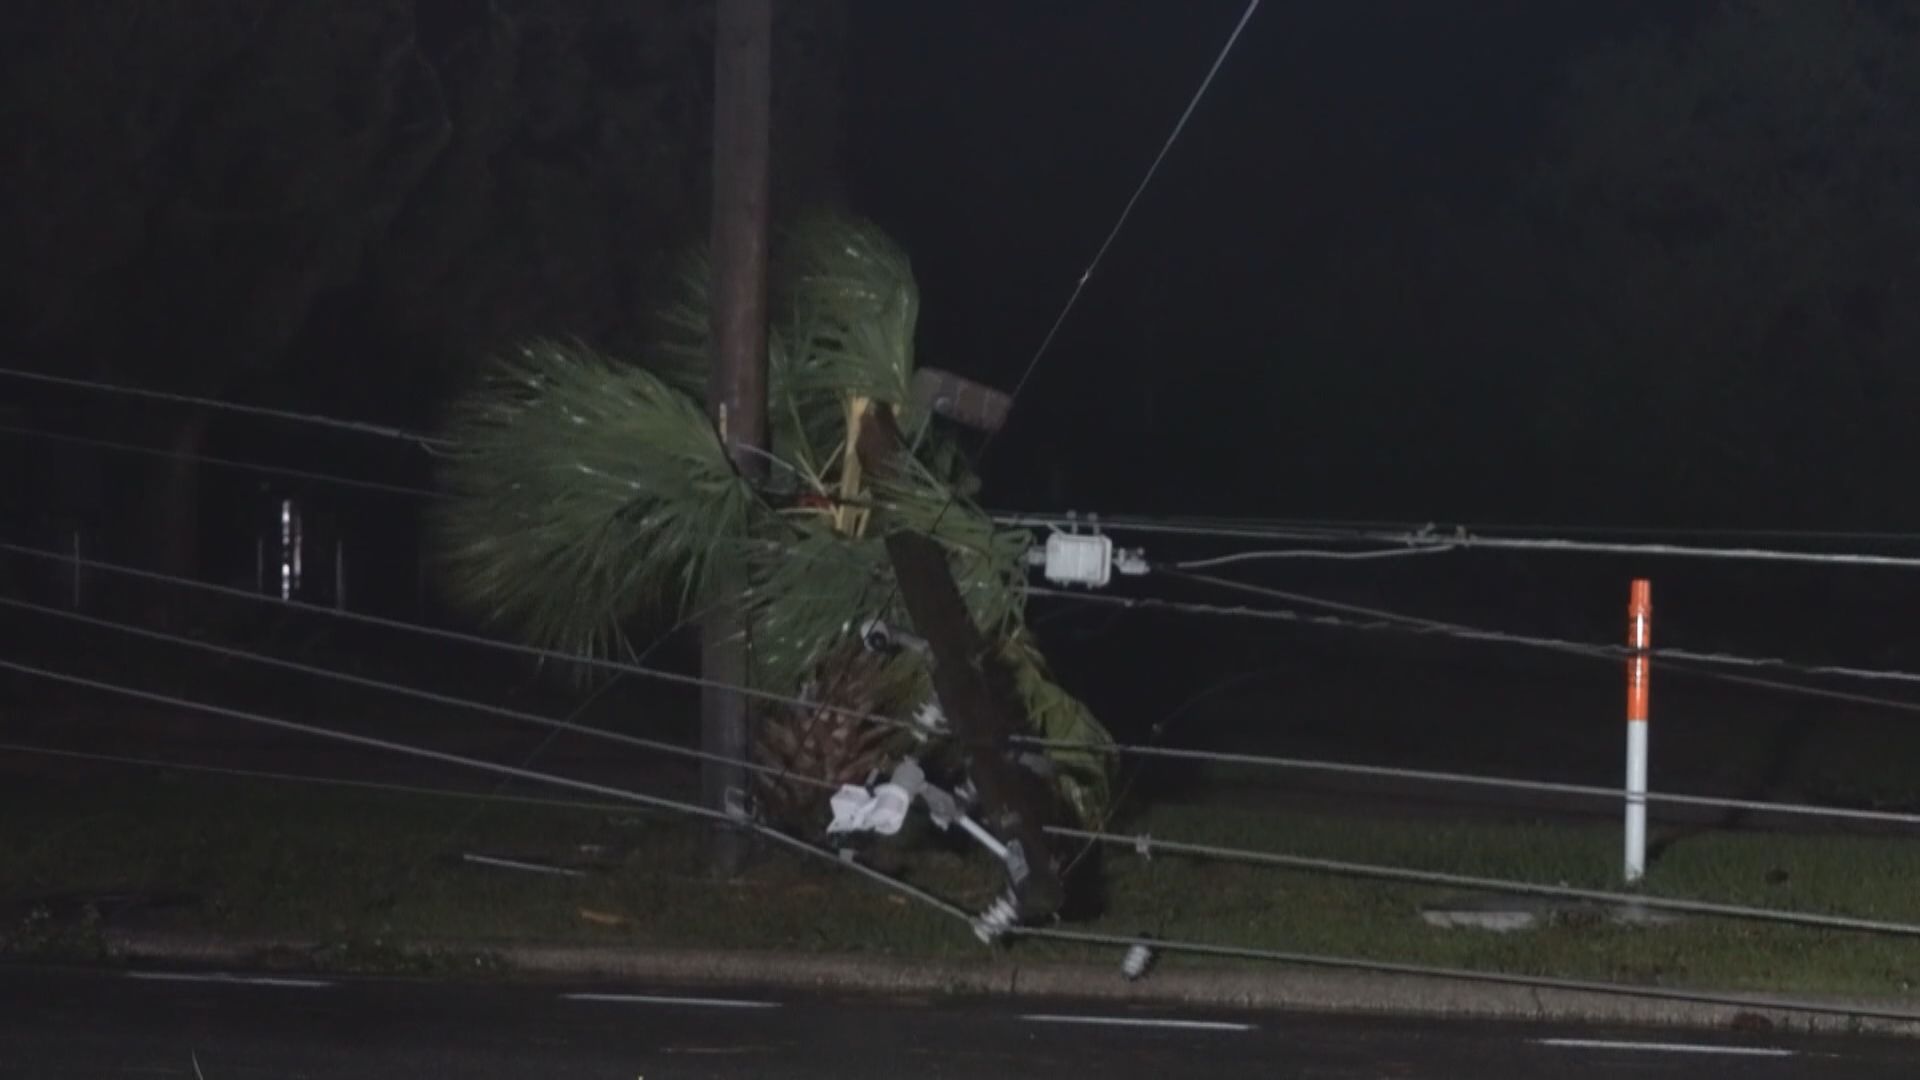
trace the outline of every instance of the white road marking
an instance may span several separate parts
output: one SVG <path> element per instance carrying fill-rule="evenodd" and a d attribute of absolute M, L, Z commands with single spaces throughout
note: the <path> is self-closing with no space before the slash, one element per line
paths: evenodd
<path fill-rule="evenodd" d="M 331 981 L 265 976 L 239 976 L 223 973 L 198 973 L 129 971 L 125 974 L 132 979 L 147 981 L 193 982 L 264 986 L 290 988 L 323 988 L 331 986 Z"/>
<path fill-rule="evenodd" d="M 1243 1023 L 1154 1018 L 1082 1015 L 1041 1014 L 1022 1015 L 1021 1020 L 1028 1022 L 1152 1028 L 1205 1031 L 1242 1032 L 1254 1030 L 1254 1025 Z"/>
<path fill-rule="evenodd" d="M 731 999 L 603 993 L 569 993 L 561 995 L 565 1000 L 592 1002 L 747 1009 L 772 1009 L 781 1007 L 777 1002 Z"/>
<path fill-rule="evenodd" d="M 1661 1043 L 1567 1038 L 1534 1040 L 1539 1045 L 1561 1048 L 1644 1052 L 1782 1058 L 1797 1056 L 1795 1051 L 1776 1048 L 1680 1043 Z"/>

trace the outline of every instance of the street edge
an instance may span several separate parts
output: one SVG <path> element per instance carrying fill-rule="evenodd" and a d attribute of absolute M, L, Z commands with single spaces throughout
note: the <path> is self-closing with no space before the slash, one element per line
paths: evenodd
<path fill-rule="evenodd" d="M 964 996 L 1115 1002 L 1129 1005 L 1568 1022 L 1767 1032 L 1875 1033 L 1920 1037 L 1920 1023 L 1802 1013 L 1759 1005 L 1735 1006 L 1470 982 L 1433 977 L 1285 968 L 1169 969 L 1129 982 L 1118 967 L 1063 963 L 1020 964 L 1003 958 L 984 963 L 938 962 L 856 954 L 652 949 L 619 947 L 425 940 L 398 944 L 399 955 L 422 958 L 469 958 L 478 970 L 526 975 L 626 979 L 679 986 L 752 986 L 778 990 L 835 991 L 877 995 Z M 109 932 L 104 939 L 109 959 L 203 966 L 284 967 L 288 958 L 322 956 L 323 948 L 307 942 L 149 933 Z M 1821 997 L 1819 1004 L 1883 1012 L 1915 1009 L 1911 1001 Z"/>

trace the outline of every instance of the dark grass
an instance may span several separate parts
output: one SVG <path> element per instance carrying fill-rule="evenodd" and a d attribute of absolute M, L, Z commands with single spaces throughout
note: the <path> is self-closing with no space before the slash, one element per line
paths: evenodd
<path fill-rule="evenodd" d="M 826 863 L 770 849 L 741 880 L 713 881 L 703 869 L 705 827 L 650 813 L 495 804 L 476 817 L 472 800 L 101 770 L 81 782 L 11 781 L 0 797 L 0 898 L 14 951 L 85 949 L 97 929 L 117 922 L 171 929 L 283 936 L 325 944 L 340 962 L 382 967 L 419 939 L 459 943 L 477 952 L 504 941 L 808 951 L 983 962 L 994 957 L 961 924 Z M 1620 927 L 1582 912 L 1539 931 L 1510 935 L 1430 928 L 1416 917 L 1420 904 L 1448 894 L 1433 889 L 1172 857 L 1144 860 L 1116 850 L 1104 860 L 1109 907 L 1088 929 L 1495 971 L 1724 989 L 1907 995 L 1920 980 L 1920 942 L 1705 918 L 1662 927 Z M 1174 804 L 1128 824 L 1159 837 L 1555 883 L 1609 887 L 1619 858 L 1617 829 L 1560 825 L 1382 819 Z M 1904 838 L 1714 833 L 1681 838 L 1650 871 L 1649 890 L 1670 895 L 1889 919 L 1920 920 L 1920 860 Z M 915 852 L 900 868 L 915 883 L 976 908 L 993 892 L 994 879 L 979 855 Z M 588 866 L 588 878 L 564 879 L 465 865 L 457 857 L 468 850 Z M 60 896 L 128 892 L 191 895 L 197 902 L 165 911 L 110 904 L 77 915 Z M 1023 942 L 1015 948 L 1026 957 L 1119 957 Z"/>

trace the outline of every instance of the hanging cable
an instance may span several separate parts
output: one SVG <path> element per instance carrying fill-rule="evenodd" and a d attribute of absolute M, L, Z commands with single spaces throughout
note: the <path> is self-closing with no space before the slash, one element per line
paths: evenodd
<path fill-rule="evenodd" d="M 414 795 L 474 800 L 562 809 L 619 812 L 632 809 L 628 804 L 609 802 L 601 803 L 505 794 L 497 792 L 473 791 L 389 782 L 214 765 L 0 741 L 0 752 L 152 769 L 229 777 L 234 779 L 299 783 L 403 795 Z"/>
<path fill-rule="evenodd" d="M 1012 936 L 1121 949 L 1140 947 L 1222 959 L 1259 961 L 1304 967 L 1357 971 L 1564 992 L 1705 1004 L 1744 1010 L 1762 1010 L 1920 1024 L 1920 1013 L 1815 1000 L 1727 994 L 1601 981 L 1516 974 L 1329 955 L 1040 927 L 1013 927 Z"/>
<path fill-rule="evenodd" d="M 1051 835 L 1130 848 L 1145 857 L 1156 849 L 1165 853 L 1256 864 L 1300 871 L 1487 892 L 1585 901 L 1612 906 L 1729 918 L 1811 928 L 1853 931 L 1904 937 L 1920 937 L 1920 923 L 1805 912 L 1558 885 L 1459 874 L 1167 840 L 1146 836 L 1126 836 L 1052 825 L 1045 830 Z"/>
<path fill-rule="evenodd" d="M 391 494 L 439 499 L 446 498 L 446 493 L 426 488 L 356 478 L 283 466 L 244 461 L 205 454 L 190 454 L 134 444 L 0 424 L 0 434 L 43 440 L 241 471 L 297 479 Z"/>
<path fill-rule="evenodd" d="M 297 599 L 284 599 L 239 588 L 35 547 L 0 541 L 0 550 L 40 560 L 78 566 L 262 604 L 303 611 L 326 618 L 409 633 L 560 663 L 574 664 L 610 672 L 624 672 L 657 681 L 693 687 L 729 689 L 755 699 L 796 706 L 907 731 L 920 730 L 912 722 L 757 688 L 736 686 L 716 680 L 607 658 L 581 655 L 323 605 Z"/>
<path fill-rule="evenodd" d="M 74 378 L 0 367 L 0 376 L 44 384 L 205 408 L 238 414 L 340 430 L 410 442 L 425 449 L 452 446 L 449 440 L 401 428 L 361 421 L 232 402 L 200 396 L 160 391 L 94 380 Z"/>
<path fill-rule="evenodd" d="M 1009 414 L 1050 350 L 1097 268 L 1117 240 L 1165 160 L 1197 109 L 1260 5 L 1261 0 L 1248 0 L 1245 8 L 1179 117 L 1100 245 L 1079 277 L 1063 305 L 1009 392 L 1007 410 Z M 924 532 L 933 537 L 959 496 L 958 487 L 953 487 Z M 972 461 L 976 470 L 986 457 L 1002 427 L 988 431 Z M 891 608 L 898 595 L 899 584 L 896 578 L 878 610 L 885 611 Z"/>
<path fill-rule="evenodd" d="M 1458 550 L 1454 545 L 1441 546 L 1392 548 L 1351 552 L 1313 549 L 1296 549 L 1241 552 L 1213 557 L 1175 562 L 1166 565 L 1174 569 L 1193 570 L 1247 562 L 1299 560 L 1364 561 L 1444 554 Z"/>
<path fill-rule="evenodd" d="M 1386 557 L 1386 551 L 1466 551 L 1473 550 L 1560 553 L 1913 569 L 1920 568 L 1920 557 L 1856 552 L 1808 551 L 1777 548 L 1708 546 L 1667 543 L 1631 543 L 1543 537 L 1501 537 L 1457 529 L 1317 528 L 1305 525 L 1263 525 L 1256 523 L 1186 524 L 1150 519 L 1111 518 L 1103 516 L 1097 519 L 1102 528 L 1114 531 L 1225 539 L 1385 545 L 1387 550 L 1349 557 Z M 1086 521 L 1069 516 L 1000 513 L 993 520 L 1007 527 L 1050 528 Z M 1236 553 L 1225 558 L 1231 561 L 1316 557 L 1289 549 L 1257 553 Z M 1903 534 L 1802 534 L 1809 538 L 1843 538 L 1912 541 L 1920 538 Z"/>
<path fill-rule="evenodd" d="M 245 590 L 83 558 L 83 566 L 239 598 L 309 610 L 315 614 L 562 662 L 578 662 L 614 672 L 626 672 L 646 678 L 690 686 L 721 685 L 712 680 L 608 659 L 581 657 L 500 640 L 296 601 L 284 601 Z M 1461 780 L 1454 774 L 1427 774 L 1326 762 L 1310 763 L 1287 758 L 1128 744 L 1054 740 L 1018 735 L 1012 741 L 1018 745 L 1110 754 L 1131 754 L 1227 764 L 1266 765 L 1281 768 L 1313 768 L 1358 773 L 1363 769 L 1376 775 L 1431 779 L 1440 782 L 1467 782 L 1560 794 L 1623 794 L 1610 789 L 1567 786 L 1492 778 Z M 1870 811 L 1652 794 L 1648 799 L 1748 810 L 1908 823 L 1913 816 Z M 1712 671 L 1702 671 L 1667 665 L 1691 673 L 1736 683 L 1919 712 L 1920 703 L 1850 694 Z M 922 730 L 912 722 L 751 688 L 739 689 L 758 699 L 803 706 L 909 732 Z M 71 562 L 70 555 L 0 541 L 0 550 L 58 562 Z M 1057 595 L 1085 601 L 1136 606 L 1153 602 L 1140 599 L 1061 591 Z M 1285 612 L 1290 621 L 1324 622 L 1328 617 Z M 552 723 L 551 719 L 531 714 L 509 714 L 534 723 Z M 1243 614 L 1239 609 L 1208 609 L 1210 613 Z M 1249 608 L 1243 613 L 1267 616 L 1275 613 Z M 5 601 L 13 606 L 39 608 L 19 601 Z M 143 636 L 160 633 L 141 629 Z M 1037 589 L 1043 596 L 1057 594 Z M 394 684 L 377 684 L 391 690 Z"/>
<path fill-rule="evenodd" d="M 0 669 L 26 676 L 257 725 L 463 767 L 542 784 L 568 788 L 751 831 L 771 841 L 856 872 L 891 889 L 918 900 L 966 923 L 973 918 L 951 903 L 872 868 L 748 818 L 686 802 L 563 776 L 535 771 L 371 736 L 338 730 L 119 685 L 105 681 L 0 659 Z"/>
<path fill-rule="evenodd" d="M 0 597 L 0 607 L 12 608 L 144 639 L 175 645 L 249 663 L 297 673 L 431 703 L 519 722 L 658 753 L 745 767 L 752 771 L 830 789 L 837 785 L 821 779 L 794 774 L 782 768 L 747 762 L 697 749 L 391 682 L 223 645 L 180 634 L 158 631 L 7 597 Z"/>

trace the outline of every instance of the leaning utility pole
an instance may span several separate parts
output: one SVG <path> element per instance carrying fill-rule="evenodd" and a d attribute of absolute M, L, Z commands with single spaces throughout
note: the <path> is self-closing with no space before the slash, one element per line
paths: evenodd
<path fill-rule="evenodd" d="M 765 478 L 767 363 L 766 275 L 768 258 L 772 0 L 717 0 L 711 235 L 713 354 L 709 386 L 709 410 L 734 466 L 752 481 Z M 751 752 L 747 698 L 737 690 L 749 682 L 749 642 L 743 604 L 745 568 L 736 563 L 722 568 L 718 592 L 721 599 L 702 619 L 702 671 L 709 683 L 702 696 L 702 747 L 713 756 L 701 767 L 704 804 L 722 811 L 744 809 L 749 774 L 742 764 Z M 715 873 L 730 876 L 743 869 L 748 847 L 744 833 L 724 828 L 716 833 L 712 864 Z"/>

